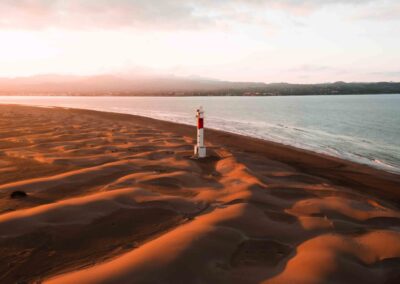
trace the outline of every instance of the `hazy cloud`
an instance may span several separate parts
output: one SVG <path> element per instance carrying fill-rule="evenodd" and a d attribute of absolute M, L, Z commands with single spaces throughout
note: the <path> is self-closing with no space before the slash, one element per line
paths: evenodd
<path fill-rule="evenodd" d="M 348 5 L 365 5 L 379 0 L 252 0 L 171 0 L 167 1 L 161 0 L 116 0 L 112 1 L 104 0 L 71 0 L 67 1 L 59 0 L 1 0 L 0 5 L 0 28 L 40 29 L 53 27 L 74 28 L 104 28 L 127 27 L 167 29 L 195 29 L 220 25 L 231 22 L 254 24 L 267 24 L 255 16 L 255 12 L 260 13 L 273 9 L 279 9 L 290 13 L 305 14 L 327 5 L 339 4 Z"/>
<path fill-rule="evenodd" d="M 383 5 L 381 2 L 380 5 L 379 5 L 365 9 L 356 13 L 353 18 L 359 20 L 375 20 L 379 21 L 396 20 L 400 20 L 400 3 L 398 2 L 391 5 L 385 5 L 385 1 L 383 1 Z"/>
<path fill-rule="evenodd" d="M 318 65 L 306 64 L 294 68 L 288 69 L 289 72 L 306 74 L 313 75 L 317 73 L 325 73 L 336 74 L 345 73 L 346 71 L 340 68 L 333 67 L 324 65 Z"/>
<path fill-rule="evenodd" d="M 372 72 L 368 74 L 372 75 L 376 76 L 376 75 L 380 76 L 389 77 L 393 77 L 400 78 L 400 71 L 387 71 L 383 72 Z"/>
<path fill-rule="evenodd" d="M 297 72 L 304 72 L 311 73 L 323 71 L 332 70 L 333 68 L 328 66 L 314 65 L 303 65 L 296 68 L 289 69 L 288 71 Z"/>

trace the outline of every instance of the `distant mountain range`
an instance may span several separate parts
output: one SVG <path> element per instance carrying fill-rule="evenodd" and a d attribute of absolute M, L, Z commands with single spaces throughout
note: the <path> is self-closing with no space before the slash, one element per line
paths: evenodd
<path fill-rule="evenodd" d="M 255 96 L 302 95 L 356 94 L 363 94 L 400 93 L 400 83 L 394 82 L 359 83 L 355 82 L 351 83 L 340 82 L 316 84 L 262 83 L 258 82 L 237 82 L 223 81 L 204 78 L 190 77 L 162 76 L 116 76 L 112 75 L 90 76 L 40 75 L 36 76 L 12 78 L 0 78 L 0 95 L 7 95 L 101 95 L 173 95 L 177 96 L 194 95 L 232 95 Z"/>

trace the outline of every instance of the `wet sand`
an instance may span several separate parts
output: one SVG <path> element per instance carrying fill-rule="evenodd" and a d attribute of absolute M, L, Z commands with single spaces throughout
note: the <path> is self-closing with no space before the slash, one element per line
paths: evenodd
<path fill-rule="evenodd" d="M 355 283 L 400 283 L 400 176 L 339 159 L 267 141 L 206 129 L 206 135 L 209 157 L 202 160 L 192 159 L 195 127 L 129 115 L 60 108 L 42 108 L 0 105 L 0 283 L 48 282 L 53 283 Z"/>

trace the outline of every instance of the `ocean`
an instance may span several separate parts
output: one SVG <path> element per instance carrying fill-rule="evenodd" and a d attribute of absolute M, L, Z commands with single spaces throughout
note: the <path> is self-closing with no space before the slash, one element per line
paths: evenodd
<path fill-rule="evenodd" d="M 277 142 L 322 153 L 365 164 L 391 172 L 400 173 L 400 93 L 390 95 L 350 95 L 304 96 L 255 97 L 118 97 L 20 96 L 16 97 L 6 96 L 0 96 L 0 103 L 9 104 L 19 104 L 39 106 L 53 106 L 79 108 L 140 115 L 158 119 L 194 125 L 195 121 L 195 109 L 201 105 L 205 110 L 205 127 L 223 130 Z"/>

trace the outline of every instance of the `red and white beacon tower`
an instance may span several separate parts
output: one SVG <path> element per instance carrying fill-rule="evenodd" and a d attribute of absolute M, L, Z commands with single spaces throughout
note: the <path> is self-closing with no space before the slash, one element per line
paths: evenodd
<path fill-rule="evenodd" d="M 197 124 L 197 143 L 194 148 L 194 153 L 195 157 L 199 158 L 203 158 L 206 157 L 206 148 L 204 145 L 204 112 L 202 107 L 201 106 L 196 110 Z"/>

